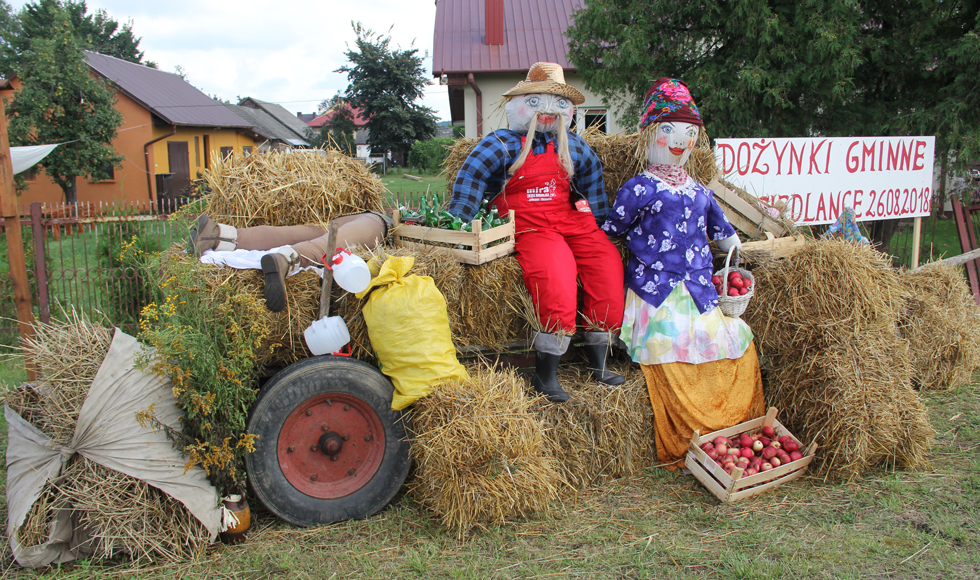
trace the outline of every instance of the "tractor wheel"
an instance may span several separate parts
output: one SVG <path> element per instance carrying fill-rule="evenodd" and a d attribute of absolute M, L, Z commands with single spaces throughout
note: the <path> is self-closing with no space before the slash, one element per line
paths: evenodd
<path fill-rule="evenodd" d="M 390 381 L 374 367 L 357 360 L 329 355 L 305 359 L 282 370 L 264 386 L 251 411 L 248 422 L 248 432 L 257 435 L 255 452 L 246 455 L 246 468 L 254 493 L 268 509 L 283 520 L 299 526 L 309 526 L 367 517 L 382 509 L 401 488 L 411 465 L 408 440 L 402 414 L 390 408 L 393 391 Z"/>

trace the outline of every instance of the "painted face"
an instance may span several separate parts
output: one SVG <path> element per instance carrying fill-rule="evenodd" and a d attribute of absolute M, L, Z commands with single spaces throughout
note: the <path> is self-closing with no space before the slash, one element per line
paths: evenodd
<path fill-rule="evenodd" d="M 570 100 L 560 95 L 536 93 L 516 96 L 506 103 L 505 108 L 510 129 L 523 133 L 527 132 L 532 118 L 538 114 L 537 130 L 549 133 L 555 133 L 559 127 L 558 119 L 559 115 L 565 119 L 565 127 L 570 129 L 572 115 L 574 108 Z"/>
<path fill-rule="evenodd" d="M 648 146 L 647 159 L 650 164 L 667 165 L 684 165 L 688 159 L 696 143 L 699 129 L 697 125 L 680 122 L 661 122 L 655 138 Z"/>

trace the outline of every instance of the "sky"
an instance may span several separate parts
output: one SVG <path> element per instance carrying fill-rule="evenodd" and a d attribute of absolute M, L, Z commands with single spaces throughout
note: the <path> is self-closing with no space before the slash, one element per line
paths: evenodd
<path fill-rule="evenodd" d="M 332 72 L 348 63 L 344 53 L 356 41 L 351 22 L 358 21 L 365 27 L 392 37 L 391 48 L 403 49 L 418 48 L 427 72 L 431 73 L 435 0 L 380 0 L 362 1 L 340 0 L 239 0 L 235 3 L 224 0 L 87 0 L 88 14 L 95 14 L 101 9 L 121 24 L 130 23 L 146 60 L 156 62 L 160 71 L 173 72 L 180 66 L 188 82 L 209 95 L 236 103 L 238 98 L 250 97 L 280 104 L 291 112 L 314 113 L 320 102 L 347 88 L 346 74 Z M 450 120 L 447 88 L 436 83 L 429 87 L 421 104 L 433 108 L 439 120 Z M 7 0 L 16 12 L 26 4 L 28 0 Z"/>

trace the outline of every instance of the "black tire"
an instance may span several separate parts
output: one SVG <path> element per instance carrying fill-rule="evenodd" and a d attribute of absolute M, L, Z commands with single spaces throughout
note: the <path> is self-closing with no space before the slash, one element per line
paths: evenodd
<path fill-rule="evenodd" d="M 328 355 L 305 359 L 284 369 L 267 382 L 254 403 L 248 421 L 248 432 L 258 435 L 255 452 L 246 455 L 246 469 L 254 494 L 275 515 L 292 524 L 303 527 L 368 517 L 387 505 L 403 485 L 411 466 L 410 447 L 402 412 L 391 410 L 393 387 L 389 380 L 375 367 L 354 359 Z"/>

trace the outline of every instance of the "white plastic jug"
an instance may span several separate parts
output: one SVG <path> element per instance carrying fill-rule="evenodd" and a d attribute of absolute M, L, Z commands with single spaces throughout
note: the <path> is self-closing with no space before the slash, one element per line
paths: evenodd
<path fill-rule="evenodd" d="M 372 278 L 370 270 L 364 260 L 345 249 L 339 248 L 331 260 L 331 264 L 326 266 L 332 269 L 334 274 L 334 281 L 345 291 L 355 294 L 364 290 L 368 287 Z"/>
<path fill-rule="evenodd" d="M 303 333 L 308 347 L 314 355 L 321 355 L 334 353 L 350 342 L 349 329 L 341 316 L 332 316 L 314 321 Z"/>

